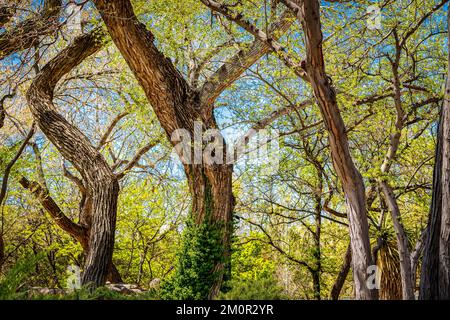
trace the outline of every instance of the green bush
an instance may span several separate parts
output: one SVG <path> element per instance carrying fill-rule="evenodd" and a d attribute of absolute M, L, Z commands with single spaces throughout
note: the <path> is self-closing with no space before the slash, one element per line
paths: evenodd
<path fill-rule="evenodd" d="M 216 263 L 223 262 L 223 253 L 220 234 L 220 226 L 204 223 L 197 225 L 190 218 L 184 231 L 182 246 L 178 254 L 178 262 L 173 276 L 161 284 L 161 298 L 175 300 L 192 300 L 207 299 L 211 286 L 220 274 L 212 272 Z"/>
<path fill-rule="evenodd" d="M 279 286 L 276 280 L 272 277 L 267 277 L 269 278 L 255 280 L 251 279 L 245 280 L 234 280 L 227 282 L 230 289 L 227 293 L 221 293 L 218 297 L 219 300 L 282 300 L 287 298 L 283 293 L 283 289 Z"/>
<path fill-rule="evenodd" d="M 19 291 L 25 286 L 26 282 L 30 277 L 35 270 L 36 265 L 41 258 L 41 255 L 34 255 L 32 256 L 28 256 L 22 259 L 18 260 L 14 266 L 0 279 L 0 300 L 6 300 L 23 299 L 26 295 L 26 291 Z"/>

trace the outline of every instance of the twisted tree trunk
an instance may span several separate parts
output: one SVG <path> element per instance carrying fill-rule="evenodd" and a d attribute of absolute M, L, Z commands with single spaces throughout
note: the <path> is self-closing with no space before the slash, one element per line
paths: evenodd
<path fill-rule="evenodd" d="M 62 51 L 43 68 L 41 72 L 32 83 L 27 93 L 27 98 L 32 114 L 41 130 L 56 147 L 63 157 L 72 163 L 80 173 L 86 183 L 87 193 L 92 200 L 92 226 L 90 230 L 88 249 L 82 277 L 82 283 L 97 287 L 105 284 L 107 275 L 110 269 L 114 242 L 114 237 L 119 186 L 117 178 L 99 151 L 92 145 L 84 134 L 58 113 L 53 103 L 53 92 L 58 81 L 86 58 L 98 51 L 102 45 L 96 31 L 78 38 L 68 47 Z"/>
<path fill-rule="evenodd" d="M 338 300 L 342 289 L 346 279 L 350 270 L 351 262 L 352 261 L 351 254 L 351 245 L 349 245 L 346 252 L 343 263 L 336 279 L 331 290 L 330 297 L 330 299 L 334 300 Z"/>

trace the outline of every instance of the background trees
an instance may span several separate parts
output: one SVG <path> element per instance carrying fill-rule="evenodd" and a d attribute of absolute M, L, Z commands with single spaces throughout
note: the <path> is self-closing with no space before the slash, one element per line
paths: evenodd
<path fill-rule="evenodd" d="M 432 238 L 426 230 L 431 195 L 439 107 L 443 100 L 442 86 L 447 72 L 447 1 L 387 1 L 379 4 L 382 14 L 381 29 L 369 29 L 367 26 L 367 3 L 323 1 L 79 1 L 80 19 L 75 19 L 66 2 L 1 2 L 0 67 L 2 71 L 0 120 L 2 183 L 0 263 L 3 274 L 28 253 L 45 252 L 29 285 L 65 287 L 66 265 L 99 266 L 88 250 L 61 228 L 65 219 L 99 237 L 107 233 L 95 229 L 99 221 L 87 222 L 96 182 L 101 177 L 93 164 L 100 158 L 108 177 L 120 184 L 120 191 L 113 187 L 117 199 L 117 223 L 111 210 L 105 211 L 112 232 L 105 245 L 111 251 L 102 258 L 106 267 L 111 259 L 124 281 L 147 287 L 153 279 L 163 279 L 163 289 L 174 293 L 178 287 L 179 297 L 215 297 L 225 278 L 259 281 L 270 276 L 289 298 L 372 297 L 373 291 L 364 291 L 367 266 L 375 262 L 381 271 L 380 298 L 412 298 L 419 284 L 416 274 L 430 269 L 422 267 L 422 253 L 426 247 L 424 265 L 437 256 L 429 253 Z M 182 164 L 172 150 L 177 141 L 170 141 L 173 129 L 186 128 L 194 135 L 194 121 L 203 121 L 202 129 L 219 128 L 229 146 L 254 127 L 280 132 L 279 168 L 263 160 L 246 162 L 245 158 L 233 165 Z M 78 128 L 89 151 L 74 153 L 63 130 L 52 130 L 40 107 L 53 105 L 52 109 L 67 120 L 67 127 Z M 112 42 L 92 42 L 98 51 L 79 50 L 83 57 L 63 72 L 56 72 L 69 61 L 65 54 L 73 51 L 79 36 L 85 37 L 104 22 L 106 40 L 110 34 Z M 209 262 L 221 276 L 212 278 L 200 289 L 192 284 L 200 274 L 210 274 Z M 51 200 L 60 209 L 55 216 L 42 202 Z M 98 286 L 104 283 L 108 267 L 95 275 Z M 24 34 L 25 28 L 37 23 L 44 28 Z M 92 239 L 100 256 L 108 253 Z M 84 153 L 95 157 L 81 165 Z M 193 243 L 203 238 L 211 247 Z M 346 155 L 344 171 L 338 162 Z M 220 249 L 217 255 L 208 255 L 209 250 Z M 360 232 L 356 232 L 355 221 L 361 222 Z M 316 19 L 305 19 L 320 14 L 320 26 Z M 348 261 L 353 257 L 353 276 Z M 38 125 L 36 130 L 30 130 L 35 119 Z M 114 249 L 112 252 L 112 235 L 115 234 Z"/>

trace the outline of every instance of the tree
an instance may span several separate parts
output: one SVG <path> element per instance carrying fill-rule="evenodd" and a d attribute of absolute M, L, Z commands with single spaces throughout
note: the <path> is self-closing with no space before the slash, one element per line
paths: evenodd
<path fill-rule="evenodd" d="M 279 54 L 288 67 L 291 67 L 300 78 L 310 83 L 312 87 L 324 120 L 329 136 L 330 149 L 335 169 L 341 181 L 346 198 L 350 227 L 350 233 L 352 248 L 352 262 L 356 291 L 355 289 L 357 299 L 373 299 L 377 296 L 374 291 L 367 288 L 366 283 L 367 270 L 372 263 L 366 208 L 364 183 L 361 175 L 355 166 L 349 149 L 346 129 L 336 101 L 336 94 L 330 79 L 325 70 L 322 48 L 322 35 L 320 21 L 320 7 L 318 1 L 281 1 L 295 13 L 304 28 L 307 60 L 302 62 L 301 66 L 295 64 L 292 59 L 279 44 L 275 42 L 263 32 L 241 17 L 233 13 L 225 6 L 214 1 L 204 0 L 203 3 L 213 9 L 224 14 L 227 18 L 236 22 L 257 37 L 270 44 L 273 50 Z"/>
<path fill-rule="evenodd" d="M 218 128 L 214 114 L 214 100 L 249 67 L 271 49 L 268 45 L 260 41 L 255 41 L 248 49 L 241 51 L 220 68 L 199 88 L 191 87 L 168 58 L 163 55 L 154 44 L 154 35 L 136 18 L 130 1 L 107 1 L 99 0 L 94 2 L 102 17 L 114 42 L 138 80 L 155 111 L 161 124 L 169 138 L 179 129 L 186 129 L 193 136 L 197 134 L 194 130 L 195 121 L 201 121 L 201 131 Z M 232 192 L 232 179 L 233 165 L 227 163 L 227 153 L 225 146 L 219 164 L 209 164 L 202 158 L 200 163 L 183 163 L 192 199 L 192 218 L 196 225 L 205 224 L 220 233 L 219 242 L 211 245 L 221 249 L 220 259 L 213 262 L 214 268 L 209 271 L 218 275 L 208 285 L 210 291 L 204 294 L 210 298 L 216 296 L 220 290 L 223 278 L 229 273 L 229 262 L 232 212 L 234 207 L 234 198 Z M 290 24 L 284 16 L 270 28 L 275 37 L 279 37 Z M 189 151 L 192 155 L 195 151 L 192 145 Z M 131 23 L 120 23 L 125 19 Z M 223 137 L 219 135 L 218 139 L 223 141 Z M 171 141 L 176 144 L 180 141 Z"/>
<path fill-rule="evenodd" d="M 450 271 L 448 259 L 450 244 L 449 230 L 450 212 L 448 204 L 449 190 L 448 184 L 449 178 L 449 174 L 448 170 L 450 158 L 448 152 L 449 147 L 448 136 L 450 133 L 448 129 L 449 117 L 449 103 L 448 96 L 450 93 L 450 70 L 448 67 L 445 89 L 444 100 L 442 106 L 437 133 L 437 143 L 435 155 L 435 161 L 433 177 L 433 194 L 428 223 L 428 231 L 425 244 L 420 283 L 420 299 L 450 299 Z M 450 23 L 450 11 L 448 11 L 447 18 L 447 23 Z M 450 39 L 450 31 L 448 31 L 448 39 Z M 450 54 L 447 62 L 450 63 Z"/>
<path fill-rule="evenodd" d="M 82 36 L 76 39 L 73 44 L 62 51 L 45 66 L 33 82 L 28 91 L 27 98 L 33 115 L 40 129 L 58 149 L 65 158 L 74 164 L 86 183 L 86 193 L 92 202 L 91 209 L 92 225 L 89 236 L 88 252 L 83 273 L 82 284 L 91 284 L 95 287 L 103 285 L 110 268 L 114 243 L 114 237 L 118 194 L 119 190 L 118 178 L 113 172 L 103 157 L 80 130 L 72 125 L 57 112 L 52 100 L 54 89 L 59 80 L 87 57 L 95 53 L 102 47 L 102 43 L 99 39 L 97 31 Z"/>

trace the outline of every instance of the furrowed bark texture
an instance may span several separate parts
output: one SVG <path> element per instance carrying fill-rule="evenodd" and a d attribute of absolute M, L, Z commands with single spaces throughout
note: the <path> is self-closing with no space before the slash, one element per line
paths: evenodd
<path fill-rule="evenodd" d="M 102 17 L 114 42 L 142 87 L 169 139 L 176 129 L 186 129 L 192 137 L 196 135 L 194 122 L 199 120 L 202 124 L 202 131 L 218 128 L 213 113 L 215 99 L 247 69 L 272 49 L 265 42 L 256 40 L 246 49 L 240 51 L 207 79 L 200 90 L 190 86 L 168 58 L 159 51 L 154 44 L 153 34 L 138 20 L 134 13 L 130 1 L 119 1 L 93 0 Z M 221 245 L 224 253 L 224 261 L 228 261 L 230 254 L 231 224 L 232 214 L 234 207 L 234 198 L 232 192 L 232 176 L 233 166 L 229 164 L 209 164 L 204 161 L 200 164 L 183 164 L 186 174 L 192 198 L 192 214 L 197 225 L 204 222 L 216 225 L 221 229 L 222 239 Z M 212 271 L 221 274 L 211 286 L 209 298 L 214 297 L 219 292 L 224 274 L 229 274 L 229 265 L 220 260 Z M 283 14 L 281 18 L 269 28 L 274 38 L 278 38 L 288 29 L 292 22 L 288 18 L 290 14 Z M 227 158 L 225 146 L 223 152 L 223 159 Z M 171 141 L 175 146 L 179 141 Z M 191 147 L 191 154 L 195 153 Z"/>
<path fill-rule="evenodd" d="M 114 242 L 114 235 L 119 187 L 118 181 L 104 158 L 81 131 L 70 123 L 58 113 L 53 101 L 54 88 L 60 79 L 78 65 L 86 58 L 98 51 L 102 45 L 98 30 L 75 39 L 73 43 L 61 52 L 45 66 L 30 86 L 27 95 L 27 99 L 34 118 L 42 131 L 56 147 L 64 158 L 71 162 L 80 173 L 86 183 L 87 193 L 91 200 L 92 219 L 88 245 L 89 249 L 86 258 L 82 279 L 82 284 L 90 284 L 94 287 L 104 285 L 110 268 Z"/>
<path fill-rule="evenodd" d="M 440 116 L 437 137 L 437 144 L 435 156 L 435 162 L 433 178 L 433 186 L 432 201 L 427 230 L 421 274 L 419 298 L 424 300 L 435 299 L 447 300 L 450 299 L 450 192 L 450 54 L 449 52 L 448 63 L 447 77 L 443 104 Z M 447 14 L 447 21 L 450 22 L 450 9 Z M 450 39 L 450 28 L 448 31 L 448 39 Z"/>
<path fill-rule="evenodd" d="M 144 90 L 162 126 L 169 137 L 178 129 L 185 129 L 194 137 L 194 121 L 202 121 L 202 130 L 217 128 L 211 108 L 206 108 L 200 104 L 200 93 L 192 90 L 182 76 L 173 65 L 170 60 L 160 53 L 154 44 L 153 35 L 137 19 L 129 1 L 93 1 L 99 10 L 113 40 Z M 231 186 L 232 172 L 232 165 L 209 165 L 204 164 L 184 164 L 192 199 L 192 213 L 196 223 L 201 223 L 208 219 L 207 223 L 215 223 L 221 226 L 223 235 L 222 239 L 225 255 L 228 259 L 230 249 L 231 219 L 234 203 Z M 210 297 L 216 295 L 221 287 L 222 277 L 221 277 L 212 285 Z M 218 262 L 214 270 L 219 274 L 225 272 L 223 262 Z"/>
<path fill-rule="evenodd" d="M 442 200 L 441 171 L 442 173 L 442 115 L 441 113 L 439 124 L 437 138 L 437 143 L 435 155 L 435 161 L 433 177 L 433 184 L 432 201 L 427 226 L 428 232 L 425 240 L 420 279 L 419 298 L 421 300 L 435 300 L 439 299 L 439 248 L 441 224 Z"/>
<path fill-rule="evenodd" d="M 80 207 L 80 223 L 73 222 L 70 218 L 65 215 L 59 206 L 49 194 L 47 190 L 37 182 L 31 181 L 24 177 L 22 177 L 19 181 L 23 188 L 28 190 L 47 212 L 58 227 L 59 227 L 79 242 L 83 250 L 85 256 L 87 256 L 89 252 L 89 237 L 91 228 L 91 224 L 82 223 L 88 219 L 83 217 L 84 213 L 89 211 L 89 215 L 91 210 L 83 210 L 85 205 L 91 205 L 84 201 Z M 112 263 L 106 279 L 112 283 L 122 283 L 123 281 L 119 272 L 113 263 Z"/>

